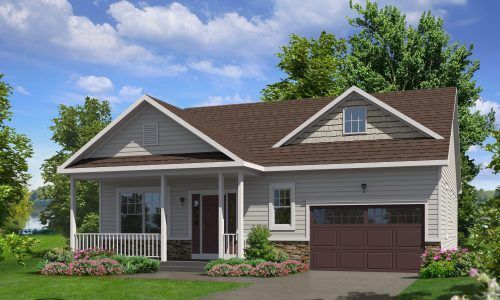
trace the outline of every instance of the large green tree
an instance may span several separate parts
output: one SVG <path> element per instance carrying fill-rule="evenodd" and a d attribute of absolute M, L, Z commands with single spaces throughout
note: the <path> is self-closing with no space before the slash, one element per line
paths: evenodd
<path fill-rule="evenodd" d="M 28 166 L 27 159 L 31 157 L 33 153 L 31 142 L 25 135 L 17 133 L 9 124 L 12 117 L 11 105 L 9 99 L 12 92 L 12 87 L 2 80 L 3 74 L 0 73 L 0 167 L 0 229 L 4 227 L 9 217 L 14 217 L 10 214 L 14 214 L 16 210 L 12 208 L 22 202 L 26 195 L 26 189 L 30 176 L 28 172 Z"/>
<path fill-rule="evenodd" d="M 278 67 L 288 76 L 282 80 L 267 86 L 262 90 L 262 101 L 280 101 L 289 99 L 336 95 L 353 85 L 357 86 L 369 92 L 383 92 L 442 87 L 457 87 L 458 101 L 463 192 L 459 202 L 459 215 L 460 231 L 465 234 L 472 223 L 476 207 L 476 190 L 468 184 L 478 173 L 480 169 L 465 153 L 473 145 L 481 145 L 493 129 L 494 113 L 484 115 L 471 110 L 481 91 L 473 75 L 479 68 L 479 61 L 472 58 L 473 46 L 456 43 L 452 43 L 441 18 L 434 17 L 430 12 L 424 12 L 416 26 L 408 25 L 405 15 L 395 6 L 378 7 L 376 3 L 368 1 L 363 5 L 350 3 L 357 16 L 349 19 L 349 24 L 354 27 L 355 33 L 346 38 L 338 38 L 330 33 L 322 32 L 318 39 L 309 39 L 292 34 L 288 43 L 277 55 L 280 59 Z"/>
<path fill-rule="evenodd" d="M 41 214 L 41 220 L 43 224 L 47 224 L 52 229 L 63 232 L 67 237 L 69 234 L 69 177 L 65 175 L 57 174 L 57 168 L 62 164 L 74 153 L 111 122 L 111 109 L 108 101 L 103 101 L 93 98 L 87 97 L 83 105 L 68 106 L 64 105 L 59 105 L 59 113 L 57 117 L 52 120 L 53 124 L 50 128 L 53 134 L 51 139 L 61 146 L 61 150 L 57 152 L 54 156 L 46 160 L 42 166 L 42 176 L 46 184 L 40 191 L 40 197 L 44 199 L 51 199 L 52 201 L 48 206 Z M 98 183 L 86 181 L 77 182 L 77 225 L 80 225 L 87 214 L 98 212 Z"/>

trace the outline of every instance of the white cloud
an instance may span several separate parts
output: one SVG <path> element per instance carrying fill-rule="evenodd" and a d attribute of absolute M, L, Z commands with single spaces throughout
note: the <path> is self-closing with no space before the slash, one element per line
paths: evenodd
<path fill-rule="evenodd" d="M 79 87 L 90 93 L 100 94 L 101 93 L 107 92 L 113 89 L 113 85 L 112 81 L 108 78 L 103 76 L 98 76 L 91 75 L 87 76 L 80 76 L 74 84 Z"/>
<path fill-rule="evenodd" d="M 481 149 L 481 147 L 477 145 L 472 145 L 468 148 L 467 152 L 472 153 L 476 152 Z"/>
<path fill-rule="evenodd" d="M 478 111 L 482 114 L 486 114 L 493 110 L 495 115 L 495 122 L 497 127 L 499 126 L 500 122 L 500 103 L 498 102 L 487 100 L 483 100 L 482 98 L 478 98 L 480 99 L 476 100 L 475 105 L 472 109 L 472 111 Z"/>
<path fill-rule="evenodd" d="M 18 92 L 23 95 L 29 96 L 32 94 L 29 91 L 22 86 L 19 85 L 15 87 L 15 90 Z"/>
<path fill-rule="evenodd" d="M 206 101 L 195 104 L 195 106 L 215 106 L 219 105 L 236 104 L 245 103 L 258 102 L 254 100 L 252 100 L 249 96 L 243 97 L 242 97 L 237 93 L 231 96 L 210 96 L 208 100 Z"/>
<path fill-rule="evenodd" d="M 222 76 L 230 78 L 237 79 L 241 78 L 244 74 L 243 70 L 239 66 L 233 65 L 224 65 L 219 67 L 215 66 L 212 61 L 203 60 L 201 61 L 193 62 L 189 64 L 189 67 L 195 70 L 206 73 L 214 75 Z"/>
<path fill-rule="evenodd" d="M 141 87 L 129 86 L 124 86 L 120 89 L 119 94 L 120 96 L 125 97 L 134 97 L 138 96 L 143 93 L 143 89 Z"/>

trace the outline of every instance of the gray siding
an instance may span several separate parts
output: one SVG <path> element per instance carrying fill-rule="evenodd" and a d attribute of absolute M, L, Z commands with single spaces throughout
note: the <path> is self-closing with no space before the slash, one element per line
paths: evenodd
<path fill-rule="evenodd" d="M 414 128 L 403 123 L 388 113 L 364 100 L 352 96 L 339 105 L 335 109 L 313 124 L 304 130 L 291 144 L 302 143 L 312 143 L 327 142 L 346 141 L 365 140 L 384 139 L 407 138 L 423 137 L 425 136 Z M 366 134 L 352 135 L 343 135 L 343 108 L 352 106 L 362 106 L 366 107 L 367 115 L 367 123 Z"/>
<path fill-rule="evenodd" d="M 217 150 L 207 143 L 173 120 L 169 118 L 159 110 L 148 104 L 144 104 L 144 107 L 128 120 L 124 126 L 115 130 L 111 137 L 106 140 L 90 153 L 87 157 L 102 157 L 125 156 L 180 153 L 213 152 Z M 143 146 L 143 124 L 157 122 L 159 131 L 158 138 L 158 145 Z"/>
<path fill-rule="evenodd" d="M 440 238 L 441 246 L 446 249 L 457 247 L 458 242 L 457 238 L 458 222 L 458 197 L 457 174 L 456 166 L 455 162 L 456 156 L 454 139 L 455 131 L 452 129 L 448 159 L 448 165 L 441 168 L 441 173 L 439 187 L 439 198 L 440 228 Z"/>
<path fill-rule="evenodd" d="M 296 222 L 295 231 L 272 231 L 272 240 L 307 240 L 306 205 L 345 204 L 357 204 L 428 203 L 428 229 L 426 240 L 433 241 L 438 240 L 438 206 L 437 201 L 438 167 L 414 167 L 412 168 L 400 168 L 357 170 L 316 171 L 304 172 L 286 172 L 266 173 L 259 176 L 245 178 L 245 201 L 244 205 L 245 233 L 249 231 L 253 225 L 269 225 L 269 183 L 295 183 L 295 214 Z M 188 199 L 190 190 L 210 190 L 217 191 L 217 176 L 191 177 L 169 177 L 168 184 L 171 190 L 171 201 L 172 207 L 169 239 L 184 239 L 189 237 L 189 204 L 187 200 L 183 207 L 180 202 L 181 197 Z M 111 181 L 102 182 L 102 232 L 116 232 L 116 189 L 120 187 L 143 186 L 160 186 L 160 178 L 147 180 Z M 236 190 L 237 186 L 235 174 L 225 176 L 225 190 Z M 367 193 L 362 193 L 361 183 L 367 183 Z"/>

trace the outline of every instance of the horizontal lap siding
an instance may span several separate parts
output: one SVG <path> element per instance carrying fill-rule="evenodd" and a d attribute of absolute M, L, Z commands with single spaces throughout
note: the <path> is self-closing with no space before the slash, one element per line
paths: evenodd
<path fill-rule="evenodd" d="M 306 239 L 306 204 L 313 205 L 339 204 L 401 203 L 428 202 L 428 235 L 430 239 L 437 239 L 438 234 L 437 195 L 438 172 L 437 167 L 429 167 L 423 168 L 417 167 L 415 168 L 403 168 L 359 170 L 314 171 L 304 172 L 263 174 L 259 177 L 246 177 L 245 192 L 245 230 L 247 234 L 253 225 L 268 225 L 269 211 L 268 207 L 269 201 L 269 183 L 288 182 L 295 183 L 296 226 L 294 231 L 272 231 L 272 238 L 277 240 L 296 239 Z M 362 193 L 361 183 L 367 183 L 367 193 Z"/>
<path fill-rule="evenodd" d="M 177 123 L 155 108 L 145 103 L 146 107 L 135 115 L 124 127 L 117 129 L 117 132 L 91 153 L 88 157 L 138 156 L 136 155 L 162 154 L 183 153 L 210 152 L 216 151 L 216 149 Z M 158 122 L 158 145 L 143 146 L 143 124 L 154 122 Z"/>

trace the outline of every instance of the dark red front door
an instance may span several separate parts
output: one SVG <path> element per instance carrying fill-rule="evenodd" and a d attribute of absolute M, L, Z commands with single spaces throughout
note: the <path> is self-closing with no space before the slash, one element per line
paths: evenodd
<path fill-rule="evenodd" d="M 311 265 L 312 269 L 335 270 L 384 271 L 414 272 L 418 271 L 424 246 L 424 223 L 423 206 L 411 205 L 403 206 L 365 206 L 339 207 L 332 206 L 311 208 Z"/>
<path fill-rule="evenodd" d="M 202 238 L 202 253 L 218 253 L 218 196 L 210 195 L 204 195 L 202 198 Z"/>

